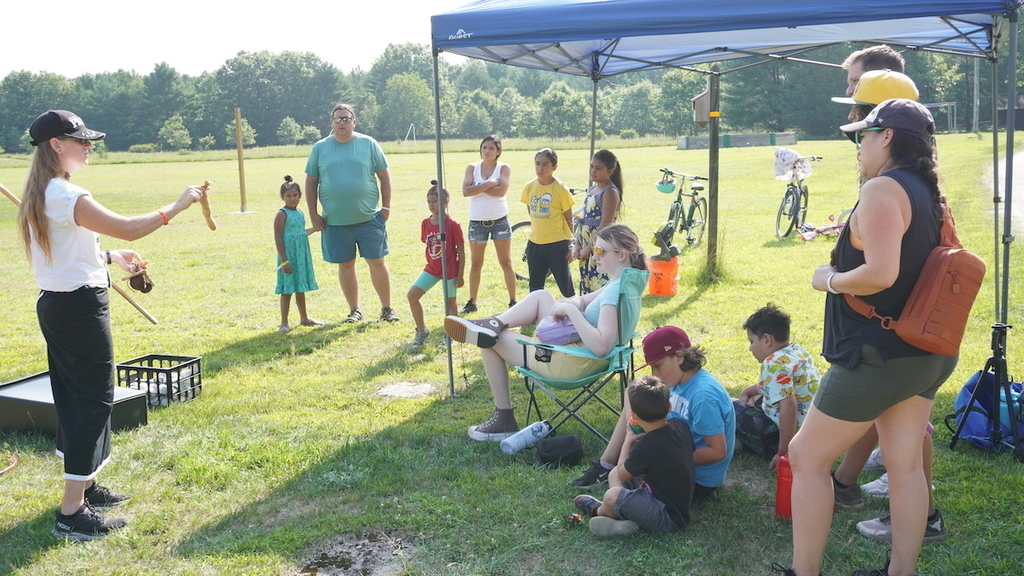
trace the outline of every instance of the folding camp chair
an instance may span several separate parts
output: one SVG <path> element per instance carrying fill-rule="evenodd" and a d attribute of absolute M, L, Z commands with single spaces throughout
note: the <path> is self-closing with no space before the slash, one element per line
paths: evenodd
<path fill-rule="evenodd" d="M 573 381 L 557 381 L 544 378 L 526 367 L 526 361 L 516 369 L 524 376 L 525 385 L 530 397 L 527 413 L 527 422 L 533 421 L 531 414 L 536 410 L 538 420 L 544 419 L 538 401 L 538 389 L 558 404 L 558 409 L 548 420 L 552 425 L 552 433 L 570 419 L 575 419 L 606 443 L 609 439 L 582 417 L 579 412 L 591 400 L 598 402 L 618 417 L 622 404 L 622 397 L 633 369 L 632 356 L 634 349 L 632 343 L 641 308 L 641 298 L 650 274 L 646 271 L 629 268 L 622 271 L 617 309 L 619 328 L 614 346 L 608 354 L 602 357 L 595 356 L 588 348 L 579 346 L 558 346 L 518 339 L 519 343 L 526 345 L 524 354 L 533 354 L 537 347 L 570 355 L 595 359 L 607 359 L 610 365 L 604 371 Z M 618 381 L 618 393 L 617 406 L 599 394 L 605 386 L 614 380 Z M 566 401 L 561 400 L 557 393 L 573 391 L 574 395 Z"/>

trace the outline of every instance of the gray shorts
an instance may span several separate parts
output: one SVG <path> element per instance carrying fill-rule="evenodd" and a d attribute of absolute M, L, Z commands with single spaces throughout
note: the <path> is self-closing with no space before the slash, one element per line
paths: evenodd
<path fill-rule="evenodd" d="M 920 396 L 933 401 L 937 391 L 957 366 L 958 356 L 951 357 L 934 354 L 913 357 L 897 358 L 883 361 L 875 348 L 869 345 L 862 345 L 858 367 L 852 370 L 835 365 L 831 366 L 821 380 L 813 401 L 818 410 L 831 417 L 850 422 L 865 422 L 874 420 L 887 409 L 914 396 Z"/>
<path fill-rule="evenodd" d="M 471 242 L 486 242 L 489 240 L 506 240 L 511 238 L 511 228 L 507 216 L 494 220 L 480 221 L 470 220 L 468 230 L 468 240 Z"/>
<path fill-rule="evenodd" d="M 654 533 L 671 532 L 677 530 L 676 524 L 671 520 L 665 504 L 659 500 L 645 487 L 637 488 L 637 481 L 633 479 L 623 484 L 614 506 L 615 513 L 619 518 L 633 521 L 644 531 Z"/>

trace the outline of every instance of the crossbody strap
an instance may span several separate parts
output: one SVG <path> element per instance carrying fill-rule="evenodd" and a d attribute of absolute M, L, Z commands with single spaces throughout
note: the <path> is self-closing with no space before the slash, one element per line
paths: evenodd
<path fill-rule="evenodd" d="M 940 197 L 940 202 L 943 208 L 943 219 L 940 231 L 940 239 L 939 246 L 948 246 L 962 249 L 962 244 L 959 239 L 955 227 L 955 222 L 947 199 L 944 195 Z M 862 299 L 850 294 L 843 294 L 845 302 L 856 312 L 868 318 L 879 318 L 883 329 L 894 330 L 897 321 L 890 317 L 885 317 L 878 314 L 874 306 Z"/>

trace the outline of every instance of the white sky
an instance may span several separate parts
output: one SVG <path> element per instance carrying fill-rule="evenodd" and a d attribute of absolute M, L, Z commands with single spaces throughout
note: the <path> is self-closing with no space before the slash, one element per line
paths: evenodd
<path fill-rule="evenodd" d="M 9 0 L 0 11 L 4 31 L 0 51 L 0 80 L 12 71 L 51 72 L 72 78 L 83 74 L 131 70 L 143 75 L 152 71 L 157 63 L 166 62 L 180 73 L 192 76 L 214 71 L 240 51 L 256 52 L 262 50 L 312 52 L 346 73 L 357 66 L 367 70 L 389 44 L 412 42 L 430 45 L 430 17 L 468 4 L 473 0 L 361 0 L 342 2 L 319 0 L 236 1 L 220 0 L 180 0 L 152 4 L 135 0 L 94 0 L 90 2 L 48 0 L 38 3 L 25 0 Z"/>

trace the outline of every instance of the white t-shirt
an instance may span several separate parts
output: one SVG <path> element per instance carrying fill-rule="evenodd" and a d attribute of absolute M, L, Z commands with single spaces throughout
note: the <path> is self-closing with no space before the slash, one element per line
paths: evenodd
<path fill-rule="evenodd" d="M 46 187 L 44 213 L 48 221 L 51 252 L 51 260 L 47 262 L 44 254 L 36 243 L 33 230 L 30 252 L 34 275 L 40 289 L 57 292 L 71 292 L 84 286 L 97 287 L 108 287 L 108 276 L 98 246 L 98 234 L 78 225 L 74 217 L 75 206 L 80 197 L 90 195 L 88 191 L 61 178 L 53 178 Z"/>
<path fill-rule="evenodd" d="M 469 219 L 473 221 L 481 221 L 496 220 L 508 215 L 508 207 L 504 196 L 498 197 L 486 193 L 482 193 L 469 198 Z M 472 164 L 474 171 L 474 185 L 478 185 L 490 180 L 499 178 L 503 167 L 508 165 L 502 162 L 497 162 L 494 171 L 486 177 L 481 174 L 482 161 Z"/>

